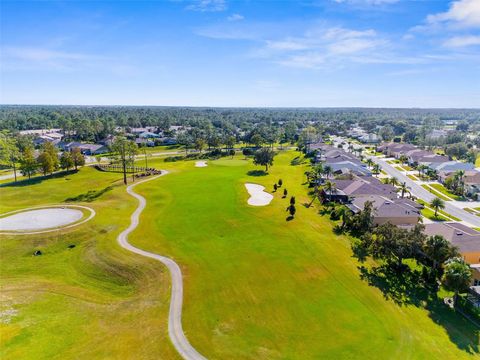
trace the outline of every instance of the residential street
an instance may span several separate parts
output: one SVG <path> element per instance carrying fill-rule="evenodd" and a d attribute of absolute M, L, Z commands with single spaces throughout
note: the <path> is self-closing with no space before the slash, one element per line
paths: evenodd
<path fill-rule="evenodd" d="M 431 193 L 415 182 L 406 176 L 404 172 L 398 170 L 393 166 L 387 163 L 387 160 L 373 156 L 369 156 L 374 162 L 379 164 L 386 173 L 390 176 L 395 177 L 401 182 L 405 182 L 413 195 L 429 203 L 435 196 L 435 195 Z M 454 204 L 459 202 L 445 201 L 445 211 L 450 214 L 460 219 L 468 225 L 475 227 L 480 227 L 480 217 L 473 214 L 471 214 Z"/>

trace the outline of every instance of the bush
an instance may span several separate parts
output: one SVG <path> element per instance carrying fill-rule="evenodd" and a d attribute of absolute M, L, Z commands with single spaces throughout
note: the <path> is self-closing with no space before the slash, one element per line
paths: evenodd
<path fill-rule="evenodd" d="M 470 303 L 466 298 L 466 296 L 459 296 L 457 302 L 456 306 L 472 317 L 477 321 L 480 322 L 480 308 L 477 308 Z"/>
<path fill-rule="evenodd" d="M 245 148 L 242 150 L 242 154 L 245 156 L 253 156 L 255 151 L 253 149 L 249 148 Z"/>
<path fill-rule="evenodd" d="M 214 157 L 212 156 L 222 156 L 222 151 L 219 149 L 216 149 L 212 150 L 211 153 L 210 151 L 208 155 L 210 158 L 210 156 Z"/>
<path fill-rule="evenodd" d="M 164 162 L 173 162 L 180 161 L 185 159 L 185 157 L 181 156 L 172 156 L 170 157 L 166 157 L 164 160 Z"/>

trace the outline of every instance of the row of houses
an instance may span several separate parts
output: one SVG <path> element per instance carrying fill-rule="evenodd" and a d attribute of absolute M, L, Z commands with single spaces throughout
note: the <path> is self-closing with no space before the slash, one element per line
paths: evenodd
<path fill-rule="evenodd" d="M 170 136 L 166 136 L 166 134 L 157 128 L 153 127 L 139 127 L 137 128 L 131 128 L 126 131 L 126 129 L 119 129 L 119 131 L 125 132 L 128 137 L 134 138 L 135 143 L 139 146 L 146 146 L 151 147 L 159 144 L 164 145 L 175 145 L 177 142 L 175 137 Z M 170 126 L 169 131 L 171 133 L 175 133 L 184 131 L 184 128 L 181 126 Z"/>
<path fill-rule="evenodd" d="M 382 152 L 389 157 L 394 157 L 398 159 L 405 157 L 408 163 L 413 167 L 424 166 L 435 171 L 440 182 L 444 183 L 446 179 L 453 176 L 458 171 L 464 171 L 463 181 L 465 185 L 465 190 L 468 195 L 472 195 L 480 193 L 480 172 L 475 169 L 475 164 L 451 160 L 448 156 L 436 154 L 430 151 L 417 148 L 415 145 L 404 143 L 386 143 L 377 147 L 377 151 Z"/>
<path fill-rule="evenodd" d="M 325 144 L 314 144 L 318 152 L 317 161 L 321 161 L 324 166 L 329 166 L 334 170 L 339 162 L 349 161 L 356 166 L 347 178 L 344 171 L 334 172 L 334 190 L 322 190 L 322 195 L 325 200 L 345 204 L 353 213 L 357 213 L 364 209 L 366 201 L 372 202 L 374 209 L 374 224 L 379 225 L 389 222 L 395 225 L 403 227 L 411 227 L 417 224 L 421 218 L 422 205 L 408 198 L 401 198 L 393 185 L 384 183 L 370 174 L 358 169 L 365 169 L 364 164 L 352 154 Z M 425 234 L 430 235 L 441 235 L 457 247 L 466 261 L 471 264 L 480 264 L 480 233 L 460 223 L 452 222 L 425 223 Z M 477 268 L 473 267 L 474 273 L 474 285 L 480 285 L 480 265 Z"/>
<path fill-rule="evenodd" d="M 421 216 L 420 212 L 423 206 L 410 199 L 404 198 L 400 198 L 395 187 L 389 184 L 385 184 L 377 178 L 373 176 L 366 164 L 361 161 L 354 155 L 341 148 L 336 148 L 330 145 L 322 144 L 315 144 L 311 147 L 316 149 L 317 153 L 315 161 L 331 168 L 334 176 L 336 177 L 334 181 L 335 187 L 334 191 L 329 191 L 323 190 L 322 196 L 327 201 L 332 201 L 341 203 L 346 205 L 354 214 L 364 209 L 365 202 L 371 201 L 375 209 L 374 216 L 374 224 L 379 225 L 388 222 L 396 225 L 409 227 L 417 224 Z"/>
<path fill-rule="evenodd" d="M 342 149 L 331 146 L 321 142 L 310 145 L 310 150 L 316 153 L 314 160 L 314 162 L 327 164 L 332 168 L 332 172 L 337 175 L 342 174 L 352 174 L 362 176 L 371 176 L 372 174 L 365 164 L 352 154 L 346 152 Z"/>

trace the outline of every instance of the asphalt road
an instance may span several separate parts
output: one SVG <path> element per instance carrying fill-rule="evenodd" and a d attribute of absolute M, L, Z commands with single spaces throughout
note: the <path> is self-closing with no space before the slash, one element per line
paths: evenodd
<path fill-rule="evenodd" d="M 160 261 L 168 268 L 171 275 L 172 285 L 170 306 L 169 313 L 168 328 L 169 336 L 174 346 L 180 355 L 186 360 L 206 360 L 188 341 L 183 331 L 181 317 L 182 313 L 183 293 L 183 283 L 181 270 L 177 263 L 169 258 L 150 252 L 135 247 L 128 242 L 128 235 L 137 228 L 139 221 L 139 217 L 146 205 L 146 199 L 142 196 L 134 192 L 133 188 L 138 185 L 147 181 L 153 180 L 168 173 L 167 171 L 162 170 L 162 174 L 133 184 L 127 187 L 127 192 L 138 200 L 139 204 L 137 208 L 131 216 L 131 223 L 128 228 L 121 233 L 117 239 L 118 243 L 124 248 L 134 253 Z"/>
<path fill-rule="evenodd" d="M 395 168 L 384 159 L 370 156 L 370 157 L 374 162 L 379 164 L 386 173 L 390 176 L 395 177 L 401 182 L 405 182 L 414 196 L 428 202 L 430 202 L 436 196 L 406 176 L 404 172 L 400 171 Z M 460 219 L 471 226 L 480 227 L 480 217 L 470 213 L 454 205 L 449 201 L 445 201 L 445 211 L 450 214 Z"/>

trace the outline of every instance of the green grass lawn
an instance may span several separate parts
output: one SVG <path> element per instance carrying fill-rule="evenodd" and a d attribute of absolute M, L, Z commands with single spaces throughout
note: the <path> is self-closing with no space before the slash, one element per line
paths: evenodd
<path fill-rule="evenodd" d="M 480 155 L 478 156 L 477 157 L 475 163 L 475 167 L 480 167 Z"/>
<path fill-rule="evenodd" d="M 427 207 L 422 210 L 422 215 L 423 215 L 431 220 L 444 221 L 446 220 L 451 221 L 451 220 L 456 221 L 460 221 L 462 220 L 452 215 L 441 209 L 438 210 L 437 214 L 437 218 L 435 218 L 434 214 L 434 210 L 432 209 L 428 203 L 420 199 L 417 199 L 417 202 Z"/>
<path fill-rule="evenodd" d="M 0 188 L 0 213 L 38 205 L 63 203 L 67 198 L 112 186 L 112 190 L 106 192 L 94 201 L 86 203 L 74 202 L 94 208 L 98 214 L 87 223 L 63 232 L 29 236 L 0 236 L 0 263 L 1 285 L 0 312 L 0 359 L 61 359 L 149 358 L 161 353 L 166 358 L 179 359 L 167 337 L 168 289 L 168 276 L 156 262 L 132 255 L 117 246 L 116 235 L 125 228 L 127 219 L 136 205 L 126 193 L 120 180 L 121 174 L 101 173 L 87 166 L 76 174 L 54 179 L 50 179 L 26 186 L 11 186 Z M 34 250 L 41 250 L 44 255 L 32 257 Z M 76 245 L 72 250 L 68 245 Z"/>
<path fill-rule="evenodd" d="M 453 200 L 449 198 L 443 194 L 439 191 L 436 190 L 432 188 L 426 184 L 422 184 L 421 186 L 439 198 L 445 201 L 449 201 Z"/>
<path fill-rule="evenodd" d="M 434 188 L 434 189 L 451 198 L 458 201 L 463 201 L 466 199 L 462 197 L 454 194 L 451 192 L 441 184 L 434 183 L 430 185 Z"/>
<path fill-rule="evenodd" d="M 404 165 L 401 165 L 395 166 L 396 169 L 402 171 L 413 171 L 414 169 L 408 165 L 402 164 Z"/>
<path fill-rule="evenodd" d="M 440 210 L 437 214 L 437 216 L 435 216 L 435 211 L 429 208 L 425 208 L 421 210 L 421 214 L 428 219 L 435 221 L 448 221 L 449 219 L 443 216 L 440 212 Z"/>
<path fill-rule="evenodd" d="M 172 257 L 180 264 L 184 277 L 184 304 L 183 327 L 191 343 L 208 359 L 386 359 L 458 359 L 478 357 L 479 333 L 471 325 L 438 302 L 433 306 L 398 305 L 386 299 L 378 288 L 360 279 L 357 262 L 353 258 L 348 237 L 334 235 L 332 222 L 318 214 L 319 205 L 307 209 L 302 205 L 310 200 L 304 182 L 305 165 L 291 166 L 291 160 L 298 154 L 290 151 L 278 155 L 268 175 L 260 176 L 259 168 L 240 156 L 208 162 L 208 167 L 196 168 L 193 161 L 166 163 L 161 159 L 152 159 L 152 166 L 170 170 L 170 174 L 136 188 L 148 201 L 140 226 L 132 235 L 132 242 L 139 247 Z M 108 186 L 114 188 L 86 205 L 96 208 L 97 216 L 90 222 L 64 233 L 23 238 L 3 237 L 0 245 L 2 284 L 2 309 L 14 309 L 17 313 L 1 325 L 1 359 L 89 358 L 178 359 L 167 337 L 168 276 L 162 264 L 121 250 L 114 239 L 125 226 L 137 202 L 126 194 L 119 180 L 120 174 L 104 173 L 85 167 L 79 173 L 63 178 L 52 179 L 30 186 L 0 188 L 0 212 L 47 203 L 58 203 L 91 190 L 101 190 Z M 265 207 L 248 206 L 244 182 L 262 183 L 268 191 L 280 177 L 291 196 L 296 196 L 297 212 L 294 220 L 286 221 L 288 199 L 283 199 L 279 190 L 270 205 Z M 45 253 L 33 258 L 32 252 L 38 248 Z M 66 247 L 71 243 L 78 245 L 73 250 Z"/>

